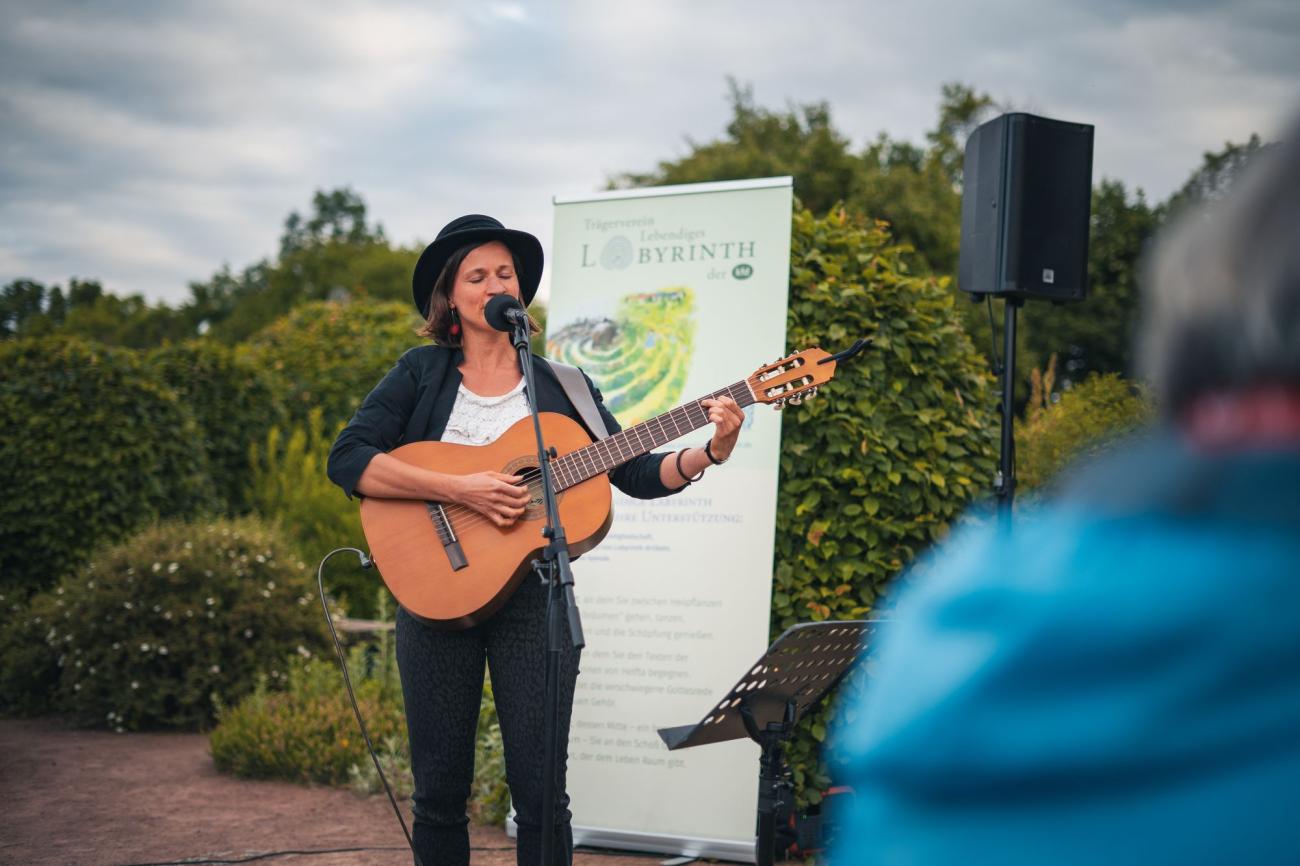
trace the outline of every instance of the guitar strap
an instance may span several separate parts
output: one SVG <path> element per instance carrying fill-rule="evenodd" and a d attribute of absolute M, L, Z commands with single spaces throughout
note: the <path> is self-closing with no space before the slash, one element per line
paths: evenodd
<path fill-rule="evenodd" d="M 575 367 L 547 359 L 546 362 L 554 372 L 567 397 L 577 410 L 581 418 L 591 433 L 598 439 L 608 438 L 609 432 L 599 412 L 583 373 Z"/>

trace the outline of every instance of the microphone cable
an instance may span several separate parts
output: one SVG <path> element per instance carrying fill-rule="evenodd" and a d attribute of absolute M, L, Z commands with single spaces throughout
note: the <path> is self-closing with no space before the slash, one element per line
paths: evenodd
<path fill-rule="evenodd" d="M 318 567 L 318 584 L 319 596 L 325 618 L 341 668 L 348 696 L 367 749 L 404 834 L 407 844 L 415 858 L 416 866 L 424 866 L 414 847 L 412 838 L 403 815 L 381 766 L 357 702 L 351 682 L 344 651 L 327 604 L 323 584 L 323 569 L 327 561 L 338 553 L 351 552 L 357 554 L 362 569 L 371 569 L 375 563 L 363 550 L 351 547 L 339 547 L 327 554 L 321 561 Z"/>

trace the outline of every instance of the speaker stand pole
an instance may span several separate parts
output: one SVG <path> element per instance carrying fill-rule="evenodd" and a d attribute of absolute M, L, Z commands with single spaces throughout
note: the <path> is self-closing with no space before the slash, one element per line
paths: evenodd
<path fill-rule="evenodd" d="M 1016 484 L 1015 468 L 1014 421 L 1014 401 L 1017 311 L 1023 303 L 1022 299 L 1008 297 L 1004 301 L 1004 348 L 1002 368 L 1002 391 L 1001 406 L 1002 414 L 1001 449 L 999 467 L 995 480 L 995 489 L 997 497 L 999 525 L 1004 531 L 1010 529 Z"/>

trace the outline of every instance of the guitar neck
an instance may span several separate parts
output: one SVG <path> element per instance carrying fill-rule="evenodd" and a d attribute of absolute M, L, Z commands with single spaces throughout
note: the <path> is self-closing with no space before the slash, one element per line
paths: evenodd
<path fill-rule="evenodd" d="M 729 396 L 742 408 L 755 403 L 755 397 L 747 381 L 739 381 L 721 390 L 682 405 L 668 412 L 623 430 L 606 438 L 553 460 L 551 465 L 557 491 L 566 489 L 590 478 L 613 469 L 632 459 L 709 424 L 707 411 L 701 404 L 701 400 Z"/>

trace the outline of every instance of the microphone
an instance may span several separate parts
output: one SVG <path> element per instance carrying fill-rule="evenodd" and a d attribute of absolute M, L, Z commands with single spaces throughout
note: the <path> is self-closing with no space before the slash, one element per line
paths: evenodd
<path fill-rule="evenodd" d="M 528 315 L 519 300 L 509 295 L 497 295 L 488 301 L 484 313 L 487 323 L 496 330 L 510 332 L 517 326 L 527 327 Z"/>

